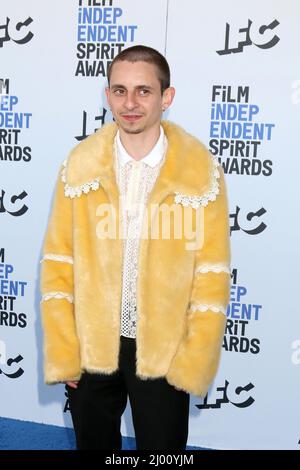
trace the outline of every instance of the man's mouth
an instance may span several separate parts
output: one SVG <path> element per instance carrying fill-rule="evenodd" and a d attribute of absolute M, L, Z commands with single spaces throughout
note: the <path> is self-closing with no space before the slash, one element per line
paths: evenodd
<path fill-rule="evenodd" d="M 143 115 L 133 114 L 123 114 L 122 117 L 126 120 L 130 122 L 133 122 L 139 120 L 142 116 Z"/>

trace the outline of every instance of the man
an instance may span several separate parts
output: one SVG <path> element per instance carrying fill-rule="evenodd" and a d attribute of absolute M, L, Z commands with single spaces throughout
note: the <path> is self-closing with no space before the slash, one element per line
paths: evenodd
<path fill-rule="evenodd" d="M 138 449 L 185 449 L 188 435 L 189 392 L 204 397 L 217 371 L 226 318 L 230 275 L 227 201 L 223 175 L 217 162 L 200 142 L 175 124 L 161 120 L 162 113 L 172 104 L 175 91 L 170 85 L 170 70 L 165 58 L 156 50 L 143 46 L 135 46 L 122 51 L 110 65 L 106 95 L 116 123 L 106 125 L 74 148 L 65 163 L 58 181 L 54 204 L 44 244 L 41 282 L 42 300 L 41 304 L 45 337 L 45 377 L 47 383 L 66 382 L 68 390 L 78 449 L 121 449 L 120 421 L 129 397 Z"/>

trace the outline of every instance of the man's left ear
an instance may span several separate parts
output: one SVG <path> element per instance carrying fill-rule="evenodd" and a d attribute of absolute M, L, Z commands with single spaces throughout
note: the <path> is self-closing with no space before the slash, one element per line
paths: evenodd
<path fill-rule="evenodd" d="M 173 87 L 169 87 L 163 92 L 162 107 L 163 111 L 164 111 L 171 105 L 175 95 L 175 88 Z"/>

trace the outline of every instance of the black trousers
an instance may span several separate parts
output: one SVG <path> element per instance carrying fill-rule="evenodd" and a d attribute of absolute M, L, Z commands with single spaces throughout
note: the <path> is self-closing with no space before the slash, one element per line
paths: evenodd
<path fill-rule="evenodd" d="M 185 450 L 188 434 L 189 404 L 189 394 L 177 390 L 163 378 L 142 380 L 136 376 L 136 343 L 134 339 L 126 338 L 121 336 L 121 341 L 118 371 L 109 375 L 84 373 L 76 390 L 68 386 L 69 403 L 76 437 L 77 449 L 121 450 L 121 417 L 126 407 L 128 396 L 130 402 L 137 446 L 137 450 Z"/>

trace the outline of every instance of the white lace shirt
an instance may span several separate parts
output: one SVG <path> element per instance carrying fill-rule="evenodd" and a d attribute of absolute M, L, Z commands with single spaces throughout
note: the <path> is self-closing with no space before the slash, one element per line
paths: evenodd
<path fill-rule="evenodd" d="M 115 140 L 115 163 L 116 177 L 121 197 L 121 220 L 123 231 L 123 259 L 122 282 L 121 323 L 121 335 L 132 338 L 136 338 L 136 323 L 138 318 L 137 303 L 137 289 L 138 267 L 139 249 L 142 230 L 143 217 L 149 195 L 159 174 L 162 165 L 164 161 L 167 144 L 167 140 L 162 127 L 161 127 L 158 141 L 149 153 L 145 157 L 140 160 L 133 159 L 127 152 L 121 142 L 119 133 L 118 131 Z"/>

